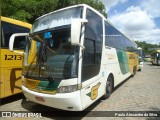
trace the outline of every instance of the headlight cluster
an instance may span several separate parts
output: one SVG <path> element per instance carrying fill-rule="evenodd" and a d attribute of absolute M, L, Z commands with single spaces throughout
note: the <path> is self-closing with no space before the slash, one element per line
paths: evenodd
<path fill-rule="evenodd" d="M 81 85 L 72 85 L 70 86 L 62 86 L 57 89 L 57 93 L 67 93 L 74 92 L 80 89 L 81 89 Z"/>

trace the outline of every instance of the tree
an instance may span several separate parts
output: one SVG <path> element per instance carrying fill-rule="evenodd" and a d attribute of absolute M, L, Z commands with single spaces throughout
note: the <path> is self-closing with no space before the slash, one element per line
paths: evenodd
<path fill-rule="evenodd" d="M 38 17 L 51 11 L 55 10 L 56 7 L 58 3 L 58 0 L 2 0 L 2 16 L 10 17 L 16 19 L 29 22 L 29 23 L 33 23 L 34 20 Z"/>
<path fill-rule="evenodd" d="M 160 45 L 156 44 L 145 43 L 147 42 L 143 41 L 144 42 L 139 41 L 135 41 L 139 48 L 140 47 L 141 47 L 143 51 L 144 55 L 150 54 L 154 51 L 153 48 L 160 48 Z"/>
<path fill-rule="evenodd" d="M 37 18 L 45 14 L 56 10 L 67 6 L 84 3 L 89 5 L 96 9 L 101 13 L 106 16 L 106 11 L 105 7 L 101 1 L 97 0 L 1 0 L 2 9 L 1 7 L 2 12 L 1 15 L 4 16 L 28 22 L 32 24 L 36 18 Z"/>

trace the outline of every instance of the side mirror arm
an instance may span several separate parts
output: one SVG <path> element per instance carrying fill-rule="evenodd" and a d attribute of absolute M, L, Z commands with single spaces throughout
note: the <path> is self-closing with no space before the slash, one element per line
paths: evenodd
<path fill-rule="evenodd" d="M 77 45 L 83 48 L 82 49 L 82 50 L 86 48 L 79 42 L 79 41 L 81 34 L 81 29 L 82 25 L 86 24 L 88 21 L 87 19 L 73 19 L 71 22 L 71 44 L 73 45 Z"/>
<path fill-rule="evenodd" d="M 82 49 L 83 51 L 85 48 L 85 47 L 79 43 L 78 46 L 80 46 Z"/>
<path fill-rule="evenodd" d="M 17 34 L 12 34 L 11 38 L 10 36 L 9 45 L 9 49 L 12 53 L 14 50 L 13 49 L 15 37 L 22 36 L 29 36 L 29 33 L 15 33 Z"/>

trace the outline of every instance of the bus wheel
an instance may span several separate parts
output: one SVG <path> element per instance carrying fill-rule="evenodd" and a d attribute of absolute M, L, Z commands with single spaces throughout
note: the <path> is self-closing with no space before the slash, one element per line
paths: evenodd
<path fill-rule="evenodd" d="M 109 98 L 112 92 L 113 88 L 113 80 L 111 76 L 109 76 L 106 83 L 106 88 L 105 93 L 102 98 L 102 99 L 106 99 Z"/>

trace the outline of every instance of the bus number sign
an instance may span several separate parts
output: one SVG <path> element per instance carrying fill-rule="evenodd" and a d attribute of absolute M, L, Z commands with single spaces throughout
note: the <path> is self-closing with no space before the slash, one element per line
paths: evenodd
<path fill-rule="evenodd" d="M 5 60 L 22 60 L 22 55 L 5 55 Z"/>

